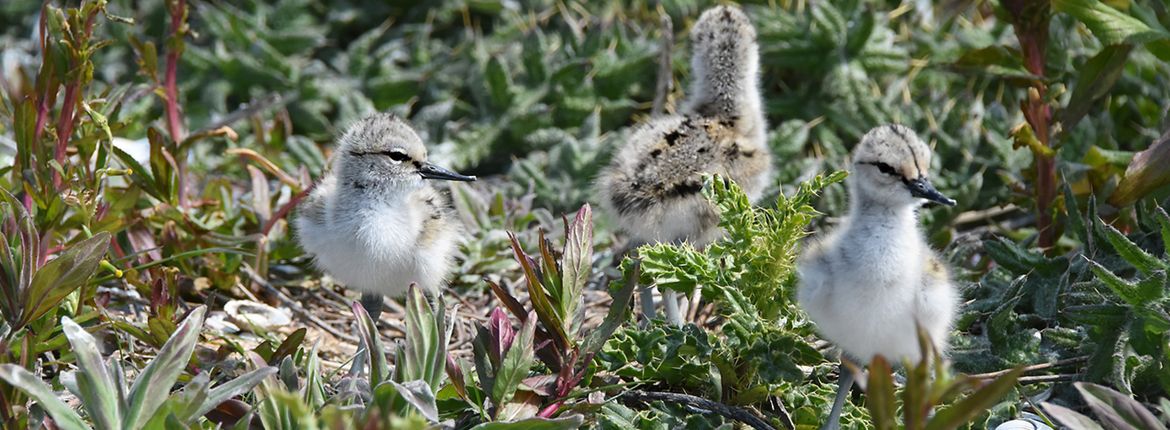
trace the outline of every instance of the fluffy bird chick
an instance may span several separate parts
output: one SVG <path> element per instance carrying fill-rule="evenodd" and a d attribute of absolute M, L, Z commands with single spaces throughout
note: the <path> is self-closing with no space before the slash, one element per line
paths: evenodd
<path fill-rule="evenodd" d="M 691 92 L 681 115 L 653 119 L 636 129 L 600 177 L 601 205 L 629 236 L 631 245 L 659 242 L 690 242 L 700 247 L 720 237 L 717 212 L 700 194 L 703 174 L 719 174 L 738 183 L 754 202 L 758 199 L 771 178 L 771 156 L 764 139 L 765 125 L 758 87 L 758 50 L 755 30 L 745 14 L 736 7 L 720 6 L 705 11 L 690 31 L 693 50 Z"/>
<path fill-rule="evenodd" d="M 852 158 L 852 173 L 847 181 L 850 193 L 850 209 L 844 223 L 819 243 L 809 247 L 798 263 L 800 282 L 797 301 L 816 325 L 821 335 L 839 347 L 847 358 L 866 364 L 878 354 L 894 362 L 922 360 L 916 327 L 923 328 L 938 351 L 944 352 L 958 304 L 957 293 L 945 266 L 925 241 L 918 227 L 917 210 L 925 200 L 953 206 L 954 201 L 942 195 L 931 184 L 928 178 L 931 150 L 909 129 L 898 124 L 874 128 L 863 137 Z M 842 367 L 840 389 L 826 428 L 837 429 L 840 410 L 852 383 L 852 373 Z"/>
<path fill-rule="evenodd" d="M 429 180 L 474 181 L 475 177 L 462 175 L 428 162 L 426 148 L 411 126 L 392 114 L 375 114 L 352 125 L 341 137 L 329 171 L 299 208 L 295 223 L 298 239 L 304 250 L 315 255 L 316 265 L 349 287 L 363 292 L 362 303 L 376 319 L 381 312 L 382 296 L 402 296 L 413 282 L 433 294 L 437 293 L 452 264 L 461 228 L 444 198 L 430 185 Z"/>
<path fill-rule="evenodd" d="M 749 139 L 758 147 L 764 148 L 766 125 L 758 83 L 759 61 L 756 31 L 744 13 L 736 7 L 720 6 L 705 11 L 691 30 L 690 36 L 693 48 L 691 66 L 693 74 L 688 97 L 683 110 L 686 114 L 712 118 L 729 119 L 736 133 Z M 755 185 L 757 197 L 770 178 L 770 163 L 766 163 L 761 177 L 764 181 Z"/>

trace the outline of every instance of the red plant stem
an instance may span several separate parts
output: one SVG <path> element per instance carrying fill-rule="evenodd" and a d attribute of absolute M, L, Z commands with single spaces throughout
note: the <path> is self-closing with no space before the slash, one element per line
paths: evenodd
<path fill-rule="evenodd" d="M 54 158 L 60 165 L 64 166 L 68 146 L 73 128 L 76 122 L 75 108 L 78 103 L 81 90 L 82 81 L 84 77 L 80 75 L 83 61 L 75 56 L 70 65 L 78 75 L 73 77 L 66 88 L 62 105 L 62 110 L 58 119 L 58 139 L 54 154 Z M 91 35 L 98 10 L 94 9 L 86 18 L 84 33 L 74 42 L 80 42 L 76 49 L 84 49 Z M 63 178 L 57 170 L 53 170 L 53 183 L 55 189 L 60 187 Z"/>
<path fill-rule="evenodd" d="M 1021 106 L 1026 120 L 1031 127 L 1037 139 L 1046 147 L 1051 147 L 1050 138 L 1051 108 L 1045 101 L 1046 88 L 1043 82 L 1050 15 L 1048 1 L 1006 0 L 1002 3 L 1013 17 L 1013 26 L 1021 48 L 1025 67 L 1029 72 L 1039 78 L 1031 84 L 1036 93 L 1027 95 Z M 1039 235 L 1038 245 L 1050 253 L 1057 238 L 1057 230 L 1054 225 L 1051 210 L 1056 194 L 1056 178 L 1055 157 L 1033 151 L 1035 162 L 1035 188 L 1037 227 Z"/>
<path fill-rule="evenodd" d="M 54 154 L 54 158 L 60 165 L 64 166 L 66 156 L 67 148 L 74 123 L 74 106 L 77 102 L 77 98 L 81 83 L 74 81 L 67 86 L 65 92 L 62 106 L 62 110 L 58 119 L 58 139 Z M 53 171 L 53 182 L 54 188 L 58 188 L 62 182 L 62 178 L 59 171 L 55 169 Z"/>
<path fill-rule="evenodd" d="M 186 17 L 186 0 L 178 0 L 171 10 L 171 41 L 166 59 L 166 68 L 164 82 L 164 91 L 166 96 L 165 107 L 168 131 L 172 140 L 176 146 L 180 145 L 184 137 L 184 132 L 182 126 L 181 109 L 178 102 L 177 77 L 178 60 L 182 51 L 181 47 L 184 21 Z M 176 165 L 179 205 L 183 208 L 187 207 L 185 168 L 185 158 L 180 153 Z"/>
<path fill-rule="evenodd" d="M 545 418 L 551 418 L 553 414 L 557 411 L 564 401 L 563 400 L 559 400 L 542 409 L 537 415 L 538 417 Z"/>
<path fill-rule="evenodd" d="M 34 134 L 34 143 L 39 145 L 50 108 L 48 94 L 41 94 L 37 94 L 38 98 L 37 107 L 38 105 L 36 124 Z M 42 7 L 39 26 L 40 46 L 40 51 L 44 56 L 48 47 L 47 30 L 47 11 L 48 1 L 46 0 Z M 54 63 L 47 61 L 42 61 L 42 67 L 51 67 Z"/>
<path fill-rule="evenodd" d="M 1037 222 L 1037 227 L 1039 234 L 1039 245 L 1042 249 L 1050 250 L 1056 242 L 1056 233 L 1051 212 L 1056 193 L 1056 173 L 1054 156 L 1035 153 L 1035 183 Z M 1039 96 L 1035 99 L 1029 98 L 1026 102 L 1025 117 L 1037 138 L 1046 147 L 1051 147 L 1049 129 L 1051 118 L 1051 107 L 1045 102 L 1046 88 L 1040 81 L 1033 85 Z M 1043 77 L 1045 73 L 1044 63 L 1047 33 L 1037 37 L 1020 37 L 1025 59 L 1025 65 L 1032 74 Z"/>

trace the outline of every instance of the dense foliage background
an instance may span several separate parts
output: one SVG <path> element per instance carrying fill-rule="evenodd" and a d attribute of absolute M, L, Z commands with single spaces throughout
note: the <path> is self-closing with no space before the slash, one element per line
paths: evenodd
<path fill-rule="evenodd" d="M 666 96 L 668 112 L 684 97 L 689 75 L 688 27 L 709 2 L 531 1 L 67 1 L 8 0 L 0 4 L 0 202 L 5 211 L 0 252 L 0 416 L 4 428 L 38 427 L 50 416 L 59 428 L 213 428 L 216 424 L 272 428 L 428 426 L 660 428 L 738 425 L 815 428 L 828 412 L 836 378 L 830 351 L 793 305 L 792 260 L 804 235 L 830 228 L 846 206 L 843 174 L 849 149 L 869 128 L 889 121 L 908 125 L 935 148 L 933 182 L 960 205 L 921 211 L 929 241 L 943 251 L 962 286 L 964 305 L 950 354 L 953 370 L 975 376 L 927 380 L 925 368 L 905 370 L 905 389 L 871 379 L 868 394 L 853 396 L 843 423 L 851 429 L 925 425 L 914 414 L 942 404 L 930 428 L 987 427 L 1028 412 L 1072 426 L 1078 409 L 1110 428 L 1162 426 L 1170 411 L 1169 217 L 1162 208 L 1170 194 L 1170 8 L 1160 0 L 958 0 L 945 2 L 869 0 L 748 2 L 742 5 L 758 29 L 770 145 L 780 172 L 762 207 L 751 207 L 736 186 L 709 180 L 704 193 L 721 208 L 728 238 L 704 250 L 664 245 L 643 248 L 640 261 L 618 259 L 624 240 L 582 204 L 595 200 L 591 182 L 632 127 L 651 115 L 661 49 L 670 50 L 674 89 Z M 313 271 L 288 229 L 291 210 L 324 168 L 333 139 L 348 123 L 376 111 L 392 111 L 414 123 L 436 162 L 482 177 L 478 183 L 451 186 L 451 198 L 469 234 L 445 297 L 433 305 L 413 294 L 378 327 L 350 304 L 353 296 Z M 635 283 L 688 291 L 700 284 L 707 305 L 682 328 L 656 321 L 640 324 L 628 312 Z"/>

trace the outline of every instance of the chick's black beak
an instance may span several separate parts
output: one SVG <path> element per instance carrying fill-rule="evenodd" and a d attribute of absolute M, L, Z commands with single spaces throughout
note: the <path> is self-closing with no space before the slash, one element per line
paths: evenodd
<path fill-rule="evenodd" d="M 427 162 L 423 162 L 419 167 L 418 173 L 425 179 L 433 179 L 457 181 L 474 181 L 478 178 L 474 176 L 463 175 L 445 168 Z"/>
<path fill-rule="evenodd" d="M 915 197 L 921 198 L 949 206 L 956 206 L 956 201 L 945 196 L 938 191 L 930 182 L 926 177 L 920 177 L 913 180 L 906 180 L 905 183 L 911 194 Z"/>

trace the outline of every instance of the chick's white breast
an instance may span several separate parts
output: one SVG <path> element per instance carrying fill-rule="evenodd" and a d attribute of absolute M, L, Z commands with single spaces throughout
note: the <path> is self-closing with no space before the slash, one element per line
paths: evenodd
<path fill-rule="evenodd" d="M 314 251 L 318 266 L 348 287 L 361 291 L 396 296 L 403 294 L 411 282 L 417 282 L 422 287 L 433 290 L 437 287 L 446 267 L 434 259 L 432 249 L 420 249 L 418 241 L 425 216 L 416 208 L 412 208 L 403 202 L 368 201 L 349 211 L 340 210 L 336 200 L 328 206 L 328 230 L 323 232 Z M 432 262 L 433 269 L 428 271 L 427 262 Z M 446 243 L 454 243 L 452 238 Z"/>
<path fill-rule="evenodd" d="M 877 353 L 895 362 L 905 359 L 917 362 L 920 356 L 915 324 L 922 302 L 922 265 L 920 246 L 915 238 L 871 237 L 867 240 L 843 240 L 839 237 L 831 238 L 821 247 L 810 252 L 802 261 L 800 272 L 801 282 L 797 300 L 816 324 L 819 332 L 855 359 L 867 362 Z M 880 230 L 869 234 L 881 236 Z"/>

